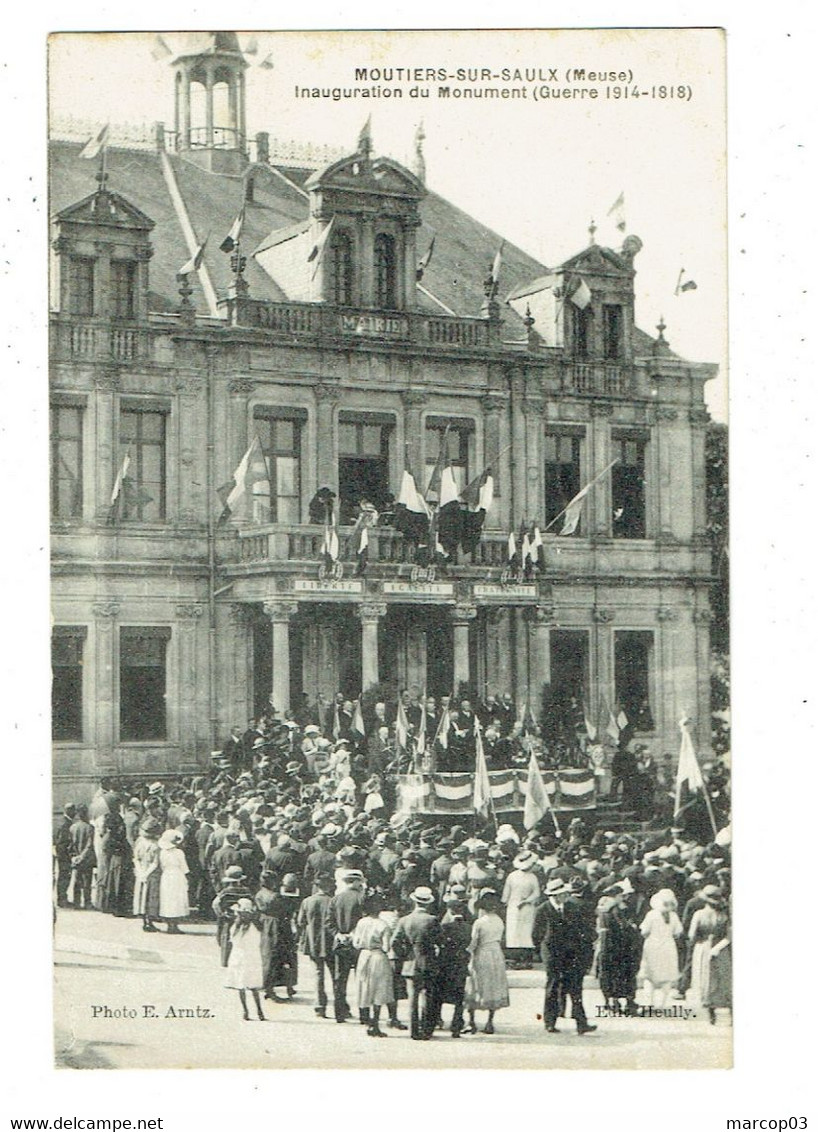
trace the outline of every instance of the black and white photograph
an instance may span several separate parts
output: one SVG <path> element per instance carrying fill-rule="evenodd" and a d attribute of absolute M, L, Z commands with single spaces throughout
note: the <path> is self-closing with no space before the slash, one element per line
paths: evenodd
<path fill-rule="evenodd" d="M 718 28 L 484 32 L 58 32 L 48 42 L 49 369 L 54 1061 L 61 1068 L 729 1069 L 732 1059 L 732 872 L 728 525 L 725 36 Z"/>

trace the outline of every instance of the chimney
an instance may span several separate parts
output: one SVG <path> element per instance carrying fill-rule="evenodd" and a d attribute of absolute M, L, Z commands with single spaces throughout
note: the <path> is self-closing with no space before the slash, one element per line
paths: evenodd
<path fill-rule="evenodd" d="M 269 164 L 270 153 L 269 142 L 269 132 L 258 132 L 256 135 L 256 162 L 262 164 Z"/>

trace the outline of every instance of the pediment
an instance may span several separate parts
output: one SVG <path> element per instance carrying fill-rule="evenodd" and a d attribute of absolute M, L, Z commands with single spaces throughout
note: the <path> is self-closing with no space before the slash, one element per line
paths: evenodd
<path fill-rule="evenodd" d="M 632 273 L 632 265 L 611 249 L 602 247 L 598 245 L 591 245 L 562 264 L 562 269 L 581 270 L 589 274 L 620 274 L 626 277 Z"/>
<path fill-rule="evenodd" d="M 380 157 L 370 160 L 359 153 L 338 160 L 310 177 L 305 186 L 308 191 L 331 191 L 356 192 L 408 198 L 419 200 L 427 194 L 424 185 L 410 171 L 391 159 Z"/>
<path fill-rule="evenodd" d="M 101 189 L 58 213 L 56 218 L 62 223 L 71 223 L 91 225 L 101 225 L 147 232 L 153 229 L 154 223 L 148 216 L 117 193 Z"/>

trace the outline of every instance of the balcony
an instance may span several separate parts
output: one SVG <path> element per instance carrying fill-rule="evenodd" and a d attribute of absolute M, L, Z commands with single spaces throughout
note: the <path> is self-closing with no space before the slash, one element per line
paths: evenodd
<path fill-rule="evenodd" d="M 236 531 L 236 540 L 222 543 L 221 561 L 234 563 L 249 564 L 271 562 L 309 563 L 320 561 L 325 528 L 314 525 L 292 526 L 277 525 Z M 369 533 L 369 564 L 413 565 L 413 546 L 407 543 L 399 532 L 390 527 L 372 528 Z M 507 561 L 507 535 L 498 531 L 485 532 L 474 556 L 462 556 L 463 565 L 485 569 L 489 568 L 504 569 Z M 352 564 L 355 559 L 355 548 L 351 528 L 340 532 L 340 560 Z"/>
<path fill-rule="evenodd" d="M 608 396 L 626 395 L 631 392 L 630 372 L 629 367 L 610 362 L 583 362 L 573 361 L 564 364 L 562 374 L 562 387 L 564 391 Z"/>
<path fill-rule="evenodd" d="M 80 320 L 73 318 L 64 322 L 59 319 L 53 319 L 51 324 L 52 340 L 52 351 L 57 358 L 66 359 L 130 362 L 146 356 L 148 345 L 147 331 L 144 327 L 130 326 L 99 320 Z"/>
<path fill-rule="evenodd" d="M 438 347 L 464 349 L 482 349 L 499 344 L 498 329 L 502 325 L 486 319 L 430 315 L 412 311 L 389 311 L 363 310 L 312 303 L 280 303 L 235 296 L 219 303 L 225 307 L 230 325 L 266 331 L 289 338 L 315 338 L 391 341 Z"/>

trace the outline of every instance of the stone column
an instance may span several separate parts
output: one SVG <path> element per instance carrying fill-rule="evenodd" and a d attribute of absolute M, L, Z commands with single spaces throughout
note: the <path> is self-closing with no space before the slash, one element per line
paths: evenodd
<path fill-rule="evenodd" d="M 404 309 L 411 310 L 416 309 L 417 278 L 416 280 L 417 260 L 416 233 L 420 222 L 408 219 L 403 223 L 403 277 Z"/>
<path fill-rule="evenodd" d="M 710 418 L 706 408 L 698 407 L 689 411 L 692 472 L 692 530 L 693 538 L 699 540 L 707 540 L 706 491 L 706 451 L 705 447 L 707 426 Z"/>
<path fill-rule="evenodd" d="M 214 79 L 212 67 L 208 65 L 206 71 L 206 105 L 205 109 L 206 117 L 205 123 L 206 131 L 206 138 L 205 143 L 208 148 L 212 148 L 214 143 L 213 128 L 214 107 L 213 105 Z"/>
<path fill-rule="evenodd" d="M 522 404 L 524 392 L 524 378 L 520 375 L 514 375 L 511 380 L 511 442 L 512 490 L 509 513 L 511 528 L 516 529 L 522 520 L 526 504 L 526 439 L 525 420 Z"/>
<path fill-rule="evenodd" d="M 545 414 L 545 403 L 541 400 L 526 400 L 523 404 L 526 432 L 526 475 L 525 518 L 534 519 L 544 514 L 544 465 L 540 457 L 541 449 L 541 439 Z"/>
<path fill-rule="evenodd" d="M 96 709 L 94 722 L 93 739 L 96 755 L 97 770 L 101 776 L 115 772 L 114 742 L 118 729 L 115 718 L 114 685 L 114 661 L 118 651 L 116 644 L 117 620 L 120 610 L 118 602 L 103 599 L 95 603 L 92 608 L 95 619 L 94 649 L 96 666 L 95 679 Z"/>
<path fill-rule="evenodd" d="M 613 710 L 615 699 L 612 627 L 615 615 L 612 609 L 595 606 L 592 610 L 594 625 L 594 655 L 596 671 L 596 700 L 603 696 L 610 709 Z M 592 676 L 591 683 L 593 688 L 594 681 Z"/>
<path fill-rule="evenodd" d="M 529 701 L 534 717 L 538 719 L 543 698 L 543 690 L 546 685 L 550 686 L 551 681 L 550 658 L 550 627 L 553 620 L 553 606 L 538 605 L 527 610 L 529 653 Z"/>
<path fill-rule="evenodd" d="M 111 495 L 117 470 L 124 456 L 124 450 L 120 453 L 118 447 L 119 421 L 115 411 L 115 395 L 121 386 L 118 374 L 113 371 L 100 371 L 95 375 L 96 441 L 96 475 L 94 495 L 96 500 L 96 516 L 98 521 L 105 521 L 109 515 Z M 118 463 L 115 469 L 115 459 Z"/>
<path fill-rule="evenodd" d="M 424 469 L 422 461 L 423 445 L 422 414 L 423 408 L 427 402 L 427 397 L 425 393 L 419 390 L 408 389 L 401 392 L 401 398 L 404 408 L 405 459 L 399 462 L 401 468 L 408 466 L 414 476 L 420 491 L 424 476 Z"/>
<path fill-rule="evenodd" d="M 273 672 L 271 696 L 273 705 L 279 713 L 285 714 L 290 705 L 290 656 L 289 625 L 291 618 L 298 612 L 298 604 L 294 601 L 274 599 L 264 602 L 264 611 L 272 623 L 272 666 Z"/>
<path fill-rule="evenodd" d="M 501 449 L 500 432 L 501 413 L 507 404 L 506 399 L 494 393 L 489 393 L 481 398 L 481 406 L 484 412 L 484 466 L 491 466 L 494 482 L 494 495 L 499 498 L 504 486 L 501 480 L 499 462 L 499 454 Z M 493 525 L 500 525 L 495 522 Z"/>
<path fill-rule="evenodd" d="M 205 608 L 199 603 L 178 604 L 175 609 L 178 633 L 177 657 L 176 704 L 174 713 L 171 696 L 169 716 L 173 713 L 176 717 L 176 729 L 171 728 L 172 720 L 168 719 L 168 734 L 170 738 L 176 732 L 178 738 L 182 767 L 187 769 L 196 762 L 197 722 L 201 715 L 207 716 L 207 710 L 203 713 L 197 698 L 197 690 L 199 686 L 196 643 L 196 628 Z"/>
<path fill-rule="evenodd" d="M 476 616 L 477 610 L 476 605 L 465 603 L 460 603 L 451 608 L 450 613 L 453 625 L 453 679 L 455 695 L 458 694 L 461 683 L 470 684 L 469 640 L 469 626 Z"/>
<path fill-rule="evenodd" d="M 315 388 L 317 408 L 316 451 L 314 468 L 316 473 L 315 490 L 325 486 L 338 493 L 337 437 L 334 425 L 334 410 L 339 397 L 339 389 L 325 384 L 318 384 Z"/>
<path fill-rule="evenodd" d="M 230 727 L 236 724 L 244 727 L 248 719 L 255 716 L 252 679 L 253 672 L 252 659 L 253 655 L 252 606 L 237 602 L 230 605 L 228 609 L 229 630 L 227 636 L 227 656 L 217 657 L 217 702 L 223 705 L 219 720 L 222 731 L 226 735 Z"/>
<path fill-rule="evenodd" d="M 612 407 L 609 403 L 595 402 L 591 405 L 591 423 L 586 475 L 585 482 L 589 482 L 609 464 L 611 459 L 610 428 L 610 419 L 612 415 Z M 611 469 L 609 473 L 601 478 L 590 493 L 586 501 L 587 525 L 584 533 L 591 536 L 610 537 L 612 529 L 612 514 Z"/>
<path fill-rule="evenodd" d="M 362 676 L 361 687 L 364 692 L 379 682 L 378 635 L 378 627 L 380 620 L 386 613 L 386 604 L 381 602 L 365 602 L 358 606 L 356 612 L 361 622 L 362 642 Z"/>

